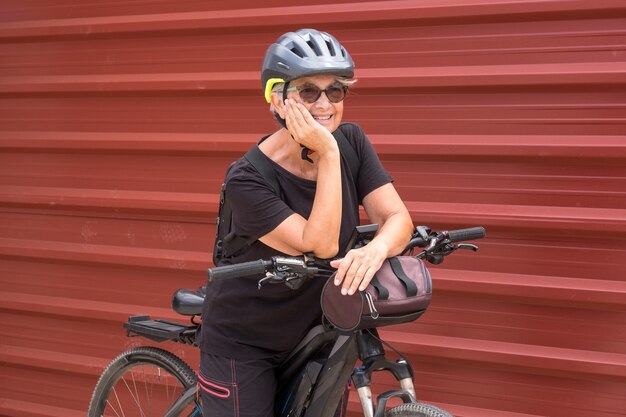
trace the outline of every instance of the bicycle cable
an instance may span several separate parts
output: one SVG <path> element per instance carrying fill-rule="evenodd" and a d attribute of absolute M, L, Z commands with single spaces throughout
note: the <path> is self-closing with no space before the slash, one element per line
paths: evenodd
<path fill-rule="evenodd" d="M 366 329 L 367 332 L 378 341 L 393 351 L 398 355 L 401 360 L 407 361 L 406 357 L 398 350 L 389 343 L 383 340 L 375 334 L 373 333 L 371 329 Z"/>

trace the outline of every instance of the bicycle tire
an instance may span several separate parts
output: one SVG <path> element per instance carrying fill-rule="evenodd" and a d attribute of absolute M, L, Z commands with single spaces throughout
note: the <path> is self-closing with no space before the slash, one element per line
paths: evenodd
<path fill-rule="evenodd" d="M 123 416 L 128 417 L 143 416 L 164 416 L 175 401 L 186 388 L 196 385 L 197 377 L 191 368 L 182 360 L 174 354 L 159 348 L 143 346 L 131 349 L 117 356 L 105 369 L 101 375 L 94 389 L 88 411 L 88 417 L 96 417 Z M 201 416 L 201 408 L 198 402 L 192 399 L 191 403 L 180 415 Z"/>
<path fill-rule="evenodd" d="M 385 412 L 385 417 L 455 417 L 446 411 L 432 405 L 418 402 L 414 402 L 412 403 L 405 403 L 390 409 Z"/>

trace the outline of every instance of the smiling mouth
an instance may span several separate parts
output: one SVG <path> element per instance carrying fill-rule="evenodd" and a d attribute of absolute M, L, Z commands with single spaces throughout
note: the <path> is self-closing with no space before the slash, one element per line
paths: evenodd
<path fill-rule="evenodd" d="M 328 115 L 324 116 L 313 116 L 314 119 L 318 121 L 323 121 L 330 120 L 332 116 L 333 115 Z"/>

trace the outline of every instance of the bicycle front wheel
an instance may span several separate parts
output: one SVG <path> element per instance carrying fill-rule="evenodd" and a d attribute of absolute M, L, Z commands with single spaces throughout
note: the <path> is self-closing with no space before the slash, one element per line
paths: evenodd
<path fill-rule="evenodd" d="M 196 385 L 196 376 L 192 369 L 183 361 L 171 353 L 161 349 L 152 347 L 137 347 L 129 350 L 121 354 L 112 361 L 103 372 L 94 390 L 88 412 L 88 417 L 149 417 L 163 416 L 172 412 L 172 407 L 187 389 Z M 194 395 L 173 415 L 201 417 L 201 408 Z"/>
<path fill-rule="evenodd" d="M 385 413 L 385 417 L 453 417 L 451 414 L 437 407 L 423 403 L 416 402 L 414 403 L 405 403 L 390 409 Z"/>

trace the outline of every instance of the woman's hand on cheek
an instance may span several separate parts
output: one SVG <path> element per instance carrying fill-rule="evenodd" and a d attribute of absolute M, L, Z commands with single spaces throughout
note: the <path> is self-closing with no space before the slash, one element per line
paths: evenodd
<path fill-rule="evenodd" d="M 287 99 L 285 103 L 287 128 L 296 142 L 314 151 L 323 152 L 329 146 L 333 146 L 335 141 L 331 134 L 317 122 L 313 118 L 307 109 L 303 104 L 299 103 L 292 99 Z"/>
<path fill-rule="evenodd" d="M 285 102 L 285 109 L 286 115 L 285 120 L 286 120 L 288 129 L 295 140 L 300 143 L 304 134 L 305 134 L 306 124 L 298 107 L 298 103 L 291 99 L 287 99 Z"/>

